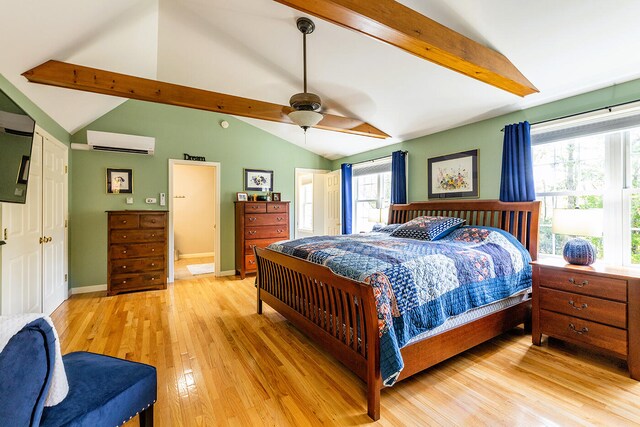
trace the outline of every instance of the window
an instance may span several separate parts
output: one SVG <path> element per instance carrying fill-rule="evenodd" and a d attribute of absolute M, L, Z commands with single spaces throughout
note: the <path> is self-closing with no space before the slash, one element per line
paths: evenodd
<path fill-rule="evenodd" d="M 354 166 L 353 175 L 354 210 L 353 223 L 353 233 L 370 232 L 376 223 L 386 223 L 388 219 L 388 215 L 390 203 L 391 187 L 391 158 L 387 157 L 376 161 L 368 162 Z"/>
<path fill-rule="evenodd" d="M 625 111 L 583 120 L 572 125 L 558 125 L 549 130 L 533 129 L 532 134 L 534 173 L 537 198 L 541 203 L 539 250 L 541 254 L 561 255 L 565 242 L 573 236 L 552 233 L 553 208 L 603 209 L 604 216 L 602 237 L 585 237 L 595 245 L 598 251 L 598 258 L 612 264 L 640 265 L 640 115 L 636 112 Z"/>
<path fill-rule="evenodd" d="M 299 219 L 298 229 L 305 231 L 313 231 L 313 179 L 312 175 L 300 177 L 299 192 L 300 195 L 299 212 L 298 211 Z"/>

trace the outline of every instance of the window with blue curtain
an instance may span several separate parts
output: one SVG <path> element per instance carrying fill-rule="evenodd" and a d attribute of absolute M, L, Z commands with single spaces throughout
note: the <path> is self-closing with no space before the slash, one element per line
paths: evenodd
<path fill-rule="evenodd" d="M 535 200 L 535 190 L 533 176 L 533 169 L 531 147 L 530 125 L 527 121 L 519 123 L 505 126 L 504 131 L 504 138 L 502 162 L 502 171 L 500 191 L 500 200 L 507 202 L 530 201 Z"/>
<path fill-rule="evenodd" d="M 408 152 L 399 150 L 392 153 L 391 176 L 391 204 L 407 204 L 407 162 Z"/>

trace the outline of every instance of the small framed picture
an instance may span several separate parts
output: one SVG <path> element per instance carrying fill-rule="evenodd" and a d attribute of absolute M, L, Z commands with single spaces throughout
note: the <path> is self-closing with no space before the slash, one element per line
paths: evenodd
<path fill-rule="evenodd" d="M 272 201 L 281 201 L 281 193 L 277 192 L 278 193 L 274 192 L 273 194 L 272 192 Z"/>
<path fill-rule="evenodd" d="M 29 171 L 30 157 L 23 154 L 20 167 L 18 175 L 17 182 L 19 184 L 27 184 L 28 180 Z"/>
<path fill-rule="evenodd" d="M 262 170 L 244 169 L 244 185 L 245 183 L 244 191 L 273 191 L 273 171 L 267 170 Z"/>
<path fill-rule="evenodd" d="M 106 181 L 108 194 L 119 194 L 121 193 L 132 194 L 132 169 L 117 169 L 107 168 Z"/>
<path fill-rule="evenodd" d="M 237 192 L 236 195 L 236 200 L 239 201 L 248 201 L 248 194 L 245 192 Z"/>
<path fill-rule="evenodd" d="M 479 197 L 478 166 L 478 150 L 476 149 L 432 158 L 428 159 L 427 165 L 428 175 L 428 199 L 441 198 L 456 198 L 460 197 L 475 198 Z"/>

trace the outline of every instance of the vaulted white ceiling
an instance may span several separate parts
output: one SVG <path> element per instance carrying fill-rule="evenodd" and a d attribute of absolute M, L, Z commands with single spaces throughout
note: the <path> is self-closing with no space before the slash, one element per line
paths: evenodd
<path fill-rule="evenodd" d="M 524 99 L 438 66 L 370 38 L 315 18 L 316 31 L 308 37 L 308 68 L 309 90 L 321 96 L 327 112 L 361 118 L 394 137 L 384 141 L 311 129 L 306 136 L 295 126 L 252 119 L 241 119 L 320 155 L 333 159 L 450 128 L 640 77 L 640 55 L 635 54 L 640 41 L 640 1 L 561 0 L 516 1 L 510 0 L 402 0 L 405 5 L 507 56 L 541 92 Z M 47 60 L 52 59 L 287 105 L 290 95 L 302 91 L 302 63 L 301 36 L 294 23 L 301 13 L 269 0 L 112 0 L 105 2 L 74 0 L 43 1 L 39 0 L 0 0 L 3 22 L 0 26 L 0 72 L 68 131 L 72 133 L 121 104 L 123 99 L 27 83 L 21 73 Z"/>

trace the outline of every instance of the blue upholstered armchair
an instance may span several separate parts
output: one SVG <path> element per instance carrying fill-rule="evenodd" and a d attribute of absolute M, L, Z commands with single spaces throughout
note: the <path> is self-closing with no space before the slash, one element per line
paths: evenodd
<path fill-rule="evenodd" d="M 69 391 L 65 399 L 55 406 L 45 407 L 44 403 L 50 386 L 55 354 L 53 329 L 44 319 L 37 319 L 27 325 L 10 339 L 0 356 L 0 426 L 92 426 L 118 426 L 140 413 L 140 425 L 146 427 L 153 425 L 153 406 L 157 397 L 157 382 L 156 369 L 152 366 L 87 352 L 68 353 L 63 359 L 69 385 Z"/>

